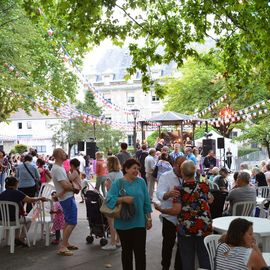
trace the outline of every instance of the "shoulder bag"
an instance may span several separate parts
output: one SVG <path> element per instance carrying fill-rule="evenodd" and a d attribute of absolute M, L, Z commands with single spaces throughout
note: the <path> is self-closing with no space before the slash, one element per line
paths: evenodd
<path fill-rule="evenodd" d="M 116 204 L 114 208 L 112 209 L 107 206 L 107 204 L 106 199 L 104 199 L 101 206 L 100 211 L 103 215 L 109 218 L 120 218 L 121 211 L 122 207 L 122 204 Z M 119 194 L 123 188 L 123 184 L 121 181 L 121 187 L 119 191 Z"/>
<path fill-rule="evenodd" d="M 39 191 L 41 186 L 41 184 L 33 175 L 29 169 L 23 161 L 23 164 L 25 168 L 34 180 L 35 182 L 36 190 Z"/>
<path fill-rule="evenodd" d="M 135 214 L 135 207 L 134 203 L 129 204 L 125 203 L 122 203 L 122 207 L 120 213 L 120 219 L 125 220 L 125 221 L 129 220 L 133 218 Z M 119 180 L 121 181 L 121 187 L 122 187 L 119 192 L 120 196 L 127 196 L 126 191 L 123 186 L 123 180 Z"/>
<path fill-rule="evenodd" d="M 124 220 L 130 220 L 135 214 L 135 207 L 133 203 L 131 204 L 122 203 L 120 204 L 116 204 L 116 206 L 112 209 L 109 208 L 106 203 L 106 199 L 105 198 L 100 209 L 101 213 L 107 217 L 112 218 L 118 218 Z M 121 196 L 119 197 L 126 196 L 126 192 L 124 188 L 124 185 L 123 180 L 119 180 L 120 184 L 119 194 Z"/>

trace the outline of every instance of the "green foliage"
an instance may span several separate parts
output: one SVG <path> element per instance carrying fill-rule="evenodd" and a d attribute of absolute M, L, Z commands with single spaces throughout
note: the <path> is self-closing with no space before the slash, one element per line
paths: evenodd
<path fill-rule="evenodd" d="M 218 71 L 215 66 L 206 65 L 206 64 L 202 62 L 198 63 L 193 59 L 189 58 L 188 60 L 180 70 L 181 77 L 174 79 L 168 79 L 166 86 L 167 92 L 167 101 L 165 106 L 165 110 L 174 111 L 185 114 L 194 114 L 195 111 L 199 111 L 203 109 L 213 102 L 225 93 L 224 84 L 224 79 L 221 78 L 214 81 L 215 77 L 218 77 Z"/>
<path fill-rule="evenodd" d="M 215 101 L 224 94 L 227 93 L 228 98 L 211 111 L 204 115 L 203 118 L 218 118 L 220 110 L 229 104 L 236 111 L 249 106 L 261 100 L 270 98 L 270 94 L 264 84 L 260 84 L 255 81 L 251 82 L 245 86 L 245 91 L 241 90 L 242 92 L 236 95 L 236 92 L 233 92 L 226 82 L 232 82 L 231 78 L 227 80 L 225 75 L 220 73 L 222 69 L 222 64 L 216 55 L 202 54 L 199 62 L 191 58 L 188 59 L 180 70 L 181 77 L 168 79 L 165 86 L 167 93 L 167 101 L 165 107 L 166 110 L 189 114 L 200 111 Z M 216 129 L 227 138 L 235 125 L 227 124 Z"/>
<path fill-rule="evenodd" d="M 48 96 L 45 91 L 64 101 L 70 98 L 74 98 L 76 91 L 76 77 L 70 72 L 68 72 L 62 60 L 57 53 L 58 48 L 49 37 L 46 30 L 35 24 L 28 18 L 24 10 L 21 6 L 21 1 L 14 1 L 2 0 L 0 7 L 0 52 L 0 121 L 4 121 L 9 117 L 11 113 L 21 108 L 28 112 L 34 108 L 34 100 L 38 99 L 46 104 Z M 15 66 L 15 71 L 11 72 L 3 65 L 6 64 Z"/>
<path fill-rule="evenodd" d="M 15 153 L 22 154 L 26 152 L 27 150 L 27 145 L 21 144 L 16 144 L 14 147 L 14 149 Z"/>
<path fill-rule="evenodd" d="M 242 130 L 243 134 L 234 139 L 237 141 L 248 141 L 252 143 L 256 143 L 262 146 L 267 148 L 268 154 L 270 159 L 270 131 L 269 120 L 269 116 L 266 117 L 256 122 L 250 122 L 248 123 L 249 127 L 245 126 L 246 127 Z"/>
<path fill-rule="evenodd" d="M 150 134 L 152 135 L 149 135 L 146 139 L 147 142 L 149 147 L 155 147 L 156 141 L 159 136 L 159 132 L 157 131 L 155 131 Z"/>
<path fill-rule="evenodd" d="M 132 56 L 132 65 L 128 70 L 130 74 L 134 74 L 139 69 L 142 73 L 142 79 L 144 90 L 149 90 L 154 83 L 148 71 L 150 67 L 156 64 L 167 64 L 174 60 L 178 67 L 182 66 L 186 58 L 198 56 L 197 48 L 207 40 L 214 40 L 216 46 L 212 51 L 218 54 L 223 64 L 223 72 L 226 76 L 226 83 L 234 95 L 245 94 L 247 85 L 254 81 L 270 89 L 270 26 L 269 22 L 270 14 L 270 9 L 267 1 L 252 0 L 248 1 L 238 1 L 226 0 L 222 1 L 166 0 L 148 0 L 104 1 L 96 0 L 86 1 L 72 0 L 68 1 L 64 0 L 24 0 L 24 6 L 34 20 L 44 24 L 44 17 L 37 14 L 37 8 L 42 7 L 48 21 L 54 25 L 57 30 L 57 35 L 70 48 L 77 48 L 77 54 L 81 54 L 88 49 L 89 44 L 99 44 L 103 40 L 109 38 L 116 44 L 122 46 L 128 39 L 133 41 L 128 45 Z"/>
<path fill-rule="evenodd" d="M 238 148 L 238 157 L 241 157 L 246 155 L 260 150 L 259 148 L 253 148 L 245 147 L 241 147 L 243 148 Z"/>

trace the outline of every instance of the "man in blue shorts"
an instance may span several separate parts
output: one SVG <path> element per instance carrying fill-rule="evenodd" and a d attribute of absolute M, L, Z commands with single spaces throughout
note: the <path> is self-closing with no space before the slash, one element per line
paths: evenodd
<path fill-rule="evenodd" d="M 51 171 L 52 177 L 55 187 L 57 193 L 56 195 L 59 199 L 59 200 L 64 212 L 65 222 L 65 226 L 63 232 L 63 239 L 59 250 L 58 251 L 58 255 L 69 256 L 73 255 L 72 249 L 77 251 L 78 247 L 70 244 L 69 242 L 69 238 L 73 230 L 77 224 L 77 208 L 74 196 L 73 187 L 71 183 L 68 179 L 66 172 L 63 166 L 63 162 L 64 162 L 66 158 L 66 154 L 64 150 L 60 148 L 56 148 L 53 153 L 54 159 L 55 157 L 55 162 L 53 166 Z"/>

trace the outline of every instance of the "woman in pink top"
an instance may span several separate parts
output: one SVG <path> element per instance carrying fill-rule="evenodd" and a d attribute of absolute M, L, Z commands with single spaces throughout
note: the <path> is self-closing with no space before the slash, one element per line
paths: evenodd
<path fill-rule="evenodd" d="M 39 171 L 40 176 L 40 180 L 41 184 L 48 182 L 50 182 L 51 178 L 51 176 L 50 172 L 46 169 L 44 168 L 45 162 L 43 159 L 38 158 L 36 163 L 38 171 Z"/>
<path fill-rule="evenodd" d="M 70 161 L 68 155 L 66 155 L 66 159 L 63 163 L 63 166 L 66 172 L 68 173 L 70 170 Z"/>
<path fill-rule="evenodd" d="M 106 161 L 103 159 L 104 153 L 102 152 L 97 152 L 96 155 L 96 190 L 100 191 L 100 185 L 104 197 L 106 197 L 105 183 L 108 174 Z"/>

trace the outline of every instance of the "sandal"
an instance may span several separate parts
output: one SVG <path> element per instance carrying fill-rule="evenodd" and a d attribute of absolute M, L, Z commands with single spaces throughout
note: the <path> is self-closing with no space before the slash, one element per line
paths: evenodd
<path fill-rule="evenodd" d="M 73 254 L 73 252 L 69 250 L 65 250 L 63 251 L 59 251 L 58 250 L 57 255 L 64 256 L 72 256 Z"/>
<path fill-rule="evenodd" d="M 71 245 L 66 248 L 69 250 L 77 250 L 80 248 L 74 245 Z"/>

